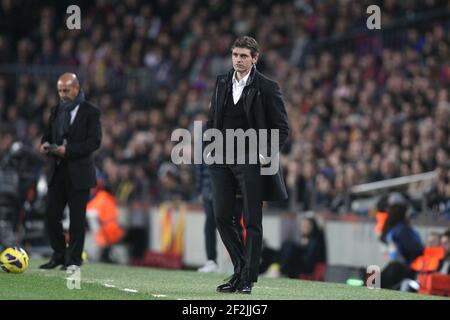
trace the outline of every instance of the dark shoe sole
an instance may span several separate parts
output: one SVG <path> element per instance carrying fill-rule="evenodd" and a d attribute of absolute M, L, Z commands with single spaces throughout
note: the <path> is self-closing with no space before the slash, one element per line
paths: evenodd
<path fill-rule="evenodd" d="M 232 290 L 233 289 L 226 290 L 216 289 L 216 292 L 223 293 L 232 293 L 236 292 L 236 289 Z"/>
<path fill-rule="evenodd" d="M 238 289 L 237 293 L 240 294 L 247 294 L 248 295 L 252 293 L 251 291 L 239 291 Z"/>
<path fill-rule="evenodd" d="M 63 264 L 57 264 L 57 265 L 50 267 L 43 266 L 39 266 L 39 269 L 44 270 L 51 270 L 56 268 L 62 265 Z"/>
<path fill-rule="evenodd" d="M 78 269 L 82 268 L 80 267 L 82 266 L 74 265 L 63 265 L 65 266 L 61 266 L 60 270 L 64 271 L 71 270 L 69 271 L 74 271 L 74 269 L 72 268 L 76 267 Z"/>

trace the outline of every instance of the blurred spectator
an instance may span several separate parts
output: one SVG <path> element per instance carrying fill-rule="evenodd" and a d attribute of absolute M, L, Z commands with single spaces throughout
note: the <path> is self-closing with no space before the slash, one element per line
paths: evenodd
<path fill-rule="evenodd" d="M 87 206 L 87 220 L 89 223 L 89 229 L 95 233 L 95 238 L 97 246 L 101 249 L 99 259 L 101 262 L 110 263 L 115 262 L 111 255 L 112 246 L 122 240 L 124 232 L 119 222 L 119 213 L 116 199 L 109 188 L 105 184 L 104 180 L 97 178 L 97 187 L 92 192 L 92 197 Z"/>
<path fill-rule="evenodd" d="M 440 241 L 440 243 L 444 250 L 444 256 L 439 263 L 439 265 L 437 269 L 437 272 L 450 275 L 450 230 L 448 230 L 441 236 Z"/>
<path fill-rule="evenodd" d="M 381 287 L 391 289 L 399 289 L 401 281 L 407 278 L 411 279 L 415 277 L 415 273 L 410 267 L 411 262 L 423 253 L 423 246 L 419 234 L 409 224 L 407 216 L 407 200 L 399 193 L 391 193 L 388 199 L 388 205 L 387 209 L 388 217 L 382 231 L 381 240 L 387 245 L 388 253 L 388 263 L 381 273 Z"/>
<path fill-rule="evenodd" d="M 143 170 L 138 168 L 136 172 L 135 180 L 129 186 L 130 189 L 126 204 L 128 208 L 129 212 L 128 216 L 129 220 L 127 232 L 124 241 L 130 246 L 130 258 L 133 260 L 138 260 L 144 257 L 145 252 L 148 247 L 150 234 L 149 233 L 149 214 L 148 209 L 150 204 L 148 200 L 149 186 L 148 180 L 144 179 L 144 174 Z"/>
<path fill-rule="evenodd" d="M 326 263 L 326 249 L 325 240 L 323 232 L 319 227 L 315 218 L 304 218 L 301 223 L 300 239 L 299 243 L 289 240 L 283 241 L 280 251 L 277 252 L 272 249 L 265 247 L 265 251 L 272 251 L 270 255 L 268 252 L 263 253 L 263 257 L 274 260 L 271 265 L 266 261 L 262 261 L 262 268 L 260 268 L 260 272 L 264 273 L 268 265 L 268 276 L 282 275 L 291 278 L 297 278 L 301 274 L 313 274 L 315 266 L 319 263 Z"/>
<path fill-rule="evenodd" d="M 436 176 L 430 189 L 425 195 L 427 202 L 428 206 L 433 210 L 439 213 L 439 214 L 447 219 L 450 219 L 450 177 L 448 171 L 450 167 L 450 163 L 448 161 L 445 163 L 437 166 L 436 171 Z"/>
<path fill-rule="evenodd" d="M 416 292 L 419 290 L 421 283 L 419 283 L 420 275 L 428 275 L 434 272 L 437 272 L 445 274 L 450 274 L 450 231 L 447 231 L 441 235 L 434 233 L 430 234 L 427 239 L 427 245 L 424 251 L 424 255 L 419 257 L 413 262 L 412 267 L 417 267 L 414 269 L 420 273 L 417 279 L 406 279 L 402 281 L 400 290 L 408 292 Z"/>

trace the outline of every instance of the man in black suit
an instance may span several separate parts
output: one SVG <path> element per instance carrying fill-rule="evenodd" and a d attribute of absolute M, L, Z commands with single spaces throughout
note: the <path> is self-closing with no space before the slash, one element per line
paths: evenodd
<path fill-rule="evenodd" d="M 61 101 L 58 105 L 52 108 L 48 124 L 41 141 L 40 152 L 49 156 L 49 164 L 47 176 L 48 184 L 48 201 L 46 215 L 46 226 L 51 246 L 54 252 L 49 262 L 40 266 L 41 269 L 51 269 L 61 265 L 63 270 L 70 266 L 81 267 L 85 235 L 86 206 L 90 189 L 96 185 L 96 177 L 93 159 L 93 152 L 99 148 L 102 136 L 100 118 L 100 110 L 92 104 L 86 101 L 78 80 L 75 74 L 65 73 L 58 79 L 57 86 L 59 96 Z M 64 236 L 62 223 L 64 207 L 68 204 L 70 213 L 69 241 L 67 245 Z"/>
<path fill-rule="evenodd" d="M 240 158 L 241 162 L 235 161 L 231 164 L 227 161 L 218 162 L 209 166 L 212 181 L 213 199 L 214 208 L 218 230 L 224 244 L 231 258 L 234 268 L 234 274 L 226 283 L 217 287 L 218 292 L 237 292 L 245 294 L 251 294 L 253 283 L 257 281 L 262 245 L 262 209 L 263 201 L 280 200 L 285 200 L 287 196 L 286 188 L 279 165 L 275 174 L 265 175 L 261 171 L 267 160 L 258 148 L 258 161 L 252 162 L 249 151 L 251 143 L 246 141 L 245 154 L 235 148 L 234 159 Z M 263 141 L 258 137 L 258 146 L 265 143 L 270 146 L 271 131 L 275 129 L 279 132 L 278 150 L 270 150 L 272 159 L 278 155 L 280 149 L 286 141 L 289 133 L 288 121 L 283 100 L 277 83 L 269 79 L 257 71 L 255 66 L 259 57 L 259 47 L 254 38 L 245 36 L 237 39 L 232 46 L 232 57 L 233 69 L 228 74 L 218 76 L 210 107 L 207 124 L 208 129 L 214 128 L 220 130 L 224 137 L 227 129 L 259 130 L 264 128 L 269 132 L 267 141 Z M 246 239 L 244 244 L 233 222 L 233 211 L 236 193 L 239 188 L 243 196 L 244 216 L 244 221 L 246 232 Z M 225 149 L 225 155 L 226 159 L 229 155 L 229 150 Z"/>

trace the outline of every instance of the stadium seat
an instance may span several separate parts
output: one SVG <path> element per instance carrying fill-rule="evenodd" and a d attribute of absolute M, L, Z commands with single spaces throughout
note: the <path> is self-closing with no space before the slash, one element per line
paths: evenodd
<path fill-rule="evenodd" d="M 418 281 L 420 285 L 419 293 L 423 294 L 427 294 L 443 296 L 450 296 L 450 275 L 447 275 L 439 273 L 423 273 L 418 276 Z"/>
<path fill-rule="evenodd" d="M 170 269 L 182 269 L 182 256 L 177 254 L 151 251 L 147 251 L 143 259 L 138 260 L 134 259 L 135 260 L 130 261 L 130 265 L 136 266 L 147 267 L 161 268 Z"/>

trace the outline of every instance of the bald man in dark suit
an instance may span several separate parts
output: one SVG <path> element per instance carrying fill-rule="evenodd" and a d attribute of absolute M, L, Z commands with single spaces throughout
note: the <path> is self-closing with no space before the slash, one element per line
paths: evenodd
<path fill-rule="evenodd" d="M 49 262 L 40 266 L 41 269 L 52 269 L 61 265 L 63 270 L 71 266 L 80 267 L 82 263 L 82 255 L 85 237 L 85 230 L 86 208 L 90 189 L 96 185 L 96 177 L 93 156 L 94 151 L 100 147 L 102 137 L 99 108 L 84 99 L 84 95 L 76 75 L 71 73 L 65 73 L 58 79 L 57 86 L 60 103 L 51 110 L 50 118 L 41 141 L 40 152 L 47 155 L 49 159 L 49 165 L 47 174 L 48 184 L 48 201 L 46 213 L 46 227 L 53 253 Z M 69 240 L 66 244 L 62 226 L 63 212 L 67 204 L 69 206 L 70 216 Z"/>

